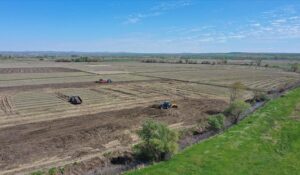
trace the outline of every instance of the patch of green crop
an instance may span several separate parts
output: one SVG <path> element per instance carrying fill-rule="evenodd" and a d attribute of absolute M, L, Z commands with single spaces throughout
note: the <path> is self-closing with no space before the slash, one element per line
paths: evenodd
<path fill-rule="evenodd" d="M 291 116 L 296 107 L 300 102 L 300 88 L 290 92 L 283 97 L 269 102 L 263 107 L 237 125 L 231 128 L 224 133 L 213 137 L 203 142 L 193 146 L 174 156 L 171 160 L 153 165 L 140 170 L 129 172 L 126 174 L 135 175 L 143 174 L 176 175 L 189 175 L 196 174 L 213 175 L 220 174 L 224 175 L 239 174 L 246 175 L 250 174 L 265 175 L 282 175 L 299 174 L 300 170 L 300 121 L 292 118 Z"/>

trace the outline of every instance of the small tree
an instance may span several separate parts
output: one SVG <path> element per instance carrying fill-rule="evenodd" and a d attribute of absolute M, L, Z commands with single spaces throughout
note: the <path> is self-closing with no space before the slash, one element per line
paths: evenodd
<path fill-rule="evenodd" d="M 298 63 L 295 63 L 291 65 L 291 69 L 293 72 L 297 72 L 299 70 L 299 66 Z"/>
<path fill-rule="evenodd" d="M 241 91 L 245 89 L 245 86 L 240 82 L 236 82 L 230 85 L 230 103 L 231 103 L 239 98 L 240 98 L 241 92 Z"/>
<path fill-rule="evenodd" d="M 259 58 L 255 60 L 256 64 L 256 66 L 261 66 L 262 60 L 262 58 Z"/>
<path fill-rule="evenodd" d="M 178 146 L 178 133 L 169 129 L 165 124 L 158 123 L 151 120 L 149 120 L 144 123 L 141 130 L 137 132 L 140 138 L 141 138 L 142 142 L 134 146 L 134 151 L 139 158 L 142 159 L 146 160 L 155 161 L 163 160 L 175 153 L 177 152 Z"/>
<path fill-rule="evenodd" d="M 224 124 L 225 118 L 223 114 L 216 114 L 218 115 L 214 115 L 208 118 L 208 123 L 211 129 L 214 129 L 212 130 L 218 131 L 224 128 Z"/>
<path fill-rule="evenodd" d="M 237 100 L 233 102 L 232 102 L 229 107 L 225 110 L 225 114 L 230 116 L 232 117 L 235 124 L 237 124 L 241 116 L 241 114 L 243 114 L 246 110 L 250 108 L 250 105 L 247 103 L 241 100 Z"/>

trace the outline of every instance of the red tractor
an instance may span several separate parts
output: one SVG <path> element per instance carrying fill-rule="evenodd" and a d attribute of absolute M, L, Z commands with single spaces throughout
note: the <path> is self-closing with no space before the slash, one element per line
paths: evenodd
<path fill-rule="evenodd" d="M 112 83 L 112 80 L 110 79 L 105 80 L 103 79 L 98 79 L 100 80 L 95 82 L 98 83 Z"/>

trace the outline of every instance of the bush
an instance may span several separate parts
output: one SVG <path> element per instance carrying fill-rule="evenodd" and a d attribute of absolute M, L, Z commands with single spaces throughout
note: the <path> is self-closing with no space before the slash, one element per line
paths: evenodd
<path fill-rule="evenodd" d="M 64 174 L 65 170 L 65 168 L 63 167 L 59 167 L 58 169 L 60 173 L 60 174 Z"/>
<path fill-rule="evenodd" d="M 298 63 L 295 63 L 291 65 L 291 71 L 296 72 L 298 71 L 300 66 L 299 65 Z"/>
<path fill-rule="evenodd" d="M 254 97 L 253 98 L 255 102 L 268 101 L 269 99 L 269 98 L 265 93 L 259 92 L 255 92 Z"/>
<path fill-rule="evenodd" d="M 71 62 L 73 60 L 67 59 L 61 58 L 63 59 L 56 59 L 55 62 Z"/>
<path fill-rule="evenodd" d="M 214 131 L 219 131 L 219 130 L 223 129 L 224 125 L 225 117 L 223 114 L 216 114 L 218 115 L 214 115 L 208 118 L 208 123 L 211 129 L 216 130 Z"/>
<path fill-rule="evenodd" d="M 56 168 L 54 166 L 52 169 L 51 167 L 48 171 L 48 174 L 51 175 L 57 175 L 58 172 Z"/>
<path fill-rule="evenodd" d="M 202 61 L 201 64 L 212 64 L 208 61 Z"/>
<path fill-rule="evenodd" d="M 250 105 L 249 104 L 245 102 L 240 100 L 235 100 L 237 101 L 232 102 L 230 105 L 224 112 L 226 115 L 232 117 L 234 120 L 235 125 L 237 122 L 238 124 L 239 119 L 242 113 L 243 114 L 249 107 L 250 109 Z"/>
<path fill-rule="evenodd" d="M 45 173 L 41 171 L 38 171 L 31 173 L 31 175 L 45 175 Z"/>
<path fill-rule="evenodd" d="M 142 142 L 134 146 L 133 150 L 139 159 L 153 161 L 157 161 L 164 160 L 169 156 L 177 152 L 178 146 L 178 136 L 177 132 L 171 130 L 164 124 L 159 123 L 149 120 L 144 123 L 141 130 L 137 132 L 140 138 L 141 138 Z"/>

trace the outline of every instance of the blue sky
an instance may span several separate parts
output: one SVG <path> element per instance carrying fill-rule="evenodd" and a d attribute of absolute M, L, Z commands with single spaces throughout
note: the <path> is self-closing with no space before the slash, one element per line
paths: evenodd
<path fill-rule="evenodd" d="M 131 52 L 178 52 L 284 52 L 300 52 L 300 0 L 177 0 L 90 0 L 0 0 L 0 50 L 6 51 L 100 51 L 116 52 L 120 51 Z"/>

